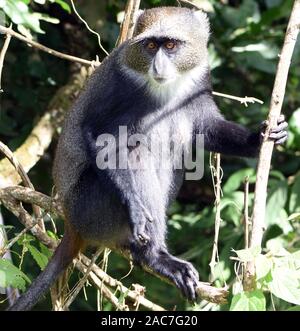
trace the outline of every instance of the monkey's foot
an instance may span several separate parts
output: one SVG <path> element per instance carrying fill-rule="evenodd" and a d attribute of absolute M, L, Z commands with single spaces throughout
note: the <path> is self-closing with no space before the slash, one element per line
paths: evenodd
<path fill-rule="evenodd" d="M 277 122 L 277 126 L 270 131 L 269 138 L 270 139 L 274 141 L 274 144 L 278 145 L 282 144 L 286 141 L 288 137 L 288 133 L 287 130 L 288 124 L 285 120 L 285 116 L 284 115 L 280 115 Z M 262 136 L 266 135 L 264 133 L 264 132 L 269 123 L 268 121 L 264 121 L 262 124 Z"/>
<path fill-rule="evenodd" d="M 195 301 L 197 297 L 196 289 L 199 281 L 199 275 L 197 271 L 191 263 L 179 259 L 167 253 L 162 253 L 158 259 L 151 264 L 152 268 L 163 276 L 167 278 L 176 285 L 176 286 L 189 301 Z"/>

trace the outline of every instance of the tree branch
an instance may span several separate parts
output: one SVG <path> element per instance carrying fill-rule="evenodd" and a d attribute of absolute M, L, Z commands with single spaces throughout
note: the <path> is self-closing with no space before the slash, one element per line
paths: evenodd
<path fill-rule="evenodd" d="M 80 63 L 84 65 L 94 66 L 98 65 L 96 61 L 91 61 L 65 54 L 47 47 L 24 36 L 14 31 L 13 29 L 5 27 L 1 25 L 0 26 L 0 32 L 1 34 L 5 34 L 18 39 L 33 47 L 34 47 L 42 51 L 52 55 L 69 61 L 76 62 Z"/>
<path fill-rule="evenodd" d="M 268 119 L 269 124 L 260 150 L 257 172 L 257 178 L 256 182 L 252 223 L 252 231 L 250 241 L 250 248 L 258 246 L 261 246 L 263 235 L 265 228 L 265 215 L 268 179 L 274 142 L 268 139 L 270 129 L 276 126 L 281 110 L 284 97 L 288 74 L 289 69 L 293 52 L 300 26 L 300 0 L 295 0 L 286 32 L 284 42 L 279 61 L 272 94 Z M 248 291 L 255 287 L 255 270 L 254 263 L 248 263 L 246 275 L 246 287 Z"/>
<path fill-rule="evenodd" d="M 17 186 L 15 187 L 11 187 L 0 189 L 0 201 L 2 201 L 5 207 L 18 217 L 25 226 L 30 228 L 33 223 L 33 219 L 24 209 L 20 204 L 19 201 L 29 203 L 33 203 L 37 205 L 46 210 L 62 216 L 61 214 L 62 210 L 58 203 L 51 198 L 43 194 L 21 186 Z M 228 294 L 227 288 L 216 288 L 204 282 L 199 282 L 196 290 L 199 298 L 215 303 L 221 304 L 226 303 L 226 298 Z M 57 245 L 57 242 L 41 231 L 37 231 L 36 226 L 31 227 L 32 234 L 40 241 L 53 250 Z M 173 285 L 167 279 L 163 278 L 154 271 L 147 267 L 143 266 L 144 269 L 159 278 Z M 118 253 L 128 259 L 130 256 L 129 252 L 116 250 Z"/>
<path fill-rule="evenodd" d="M 3 92 L 2 85 L 2 73 L 4 62 L 5 56 L 8 49 L 10 43 L 11 37 L 10 35 L 6 35 L 6 37 L 5 41 L 1 50 L 0 57 L 0 93 Z M 11 25 L 10 26 L 11 28 Z"/>

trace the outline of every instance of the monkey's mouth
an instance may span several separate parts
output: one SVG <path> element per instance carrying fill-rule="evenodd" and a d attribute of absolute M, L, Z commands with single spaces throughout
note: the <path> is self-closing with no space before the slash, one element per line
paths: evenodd
<path fill-rule="evenodd" d="M 164 84 L 172 82 L 175 79 L 172 77 L 157 76 L 153 76 L 154 81 L 161 85 Z"/>

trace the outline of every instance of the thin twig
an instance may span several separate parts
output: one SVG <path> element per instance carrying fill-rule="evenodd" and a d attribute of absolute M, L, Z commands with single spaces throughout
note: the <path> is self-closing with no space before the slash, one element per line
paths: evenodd
<path fill-rule="evenodd" d="M 139 304 L 144 307 L 150 310 L 157 311 L 164 311 L 165 309 L 158 305 L 145 298 L 135 291 L 130 290 L 119 281 L 115 279 L 110 276 L 99 267 L 98 266 L 94 264 L 92 267 L 92 272 L 103 282 L 110 287 L 114 288 L 118 288 L 121 293 L 126 293 L 127 297 L 130 298 L 133 302 L 137 302 L 137 300 L 139 300 Z M 90 259 L 89 259 L 85 256 L 82 253 L 79 258 L 79 260 L 87 266 L 90 264 Z"/>
<path fill-rule="evenodd" d="M 26 233 L 31 230 L 34 226 L 38 224 L 38 220 L 35 220 L 33 223 L 26 227 L 20 232 L 11 240 L 8 243 L 4 248 L 0 250 L 0 257 L 3 257 L 14 244 Z"/>
<path fill-rule="evenodd" d="M 2 86 L 2 73 L 4 62 L 5 56 L 8 49 L 10 43 L 11 37 L 10 35 L 6 35 L 6 37 L 5 41 L 1 50 L 0 57 L 0 93 L 4 92 L 3 91 Z M 11 27 L 13 25 L 10 25 L 10 29 Z"/>
<path fill-rule="evenodd" d="M 245 231 L 244 235 L 245 241 L 245 249 L 248 249 L 249 247 L 249 217 L 248 213 L 249 207 L 249 178 L 247 175 L 244 180 L 244 227 Z"/>
<path fill-rule="evenodd" d="M 219 259 L 218 256 L 218 244 L 219 232 L 221 220 L 221 210 L 220 206 L 221 198 L 221 182 L 222 178 L 220 162 L 220 154 L 216 153 L 214 154 L 213 155 L 213 161 L 210 160 L 211 167 L 211 171 L 213 183 L 215 195 L 215 230 L 211 260 L 209 264 L 211 271 L 211 282 L 214 278 L 214 269 L 217 264 Z"/>
<path fill-rule="evenodd" d="M 88 31 L 97 36 L 99 46 L 102 51 L 108 56 L 109 54 L 105 49 L 102 44 L 101 42 L 101 38 L 99 33 L 98 33 L 92 29 L 90 27 L 88 24 L 81 16 L 78 12 L 73 1 L 74 0 L 70 0 L 71 2 L 72 7 L 74 11 L 77 16 L 85 25 L 88 30 Z"/>
<path fill-rule="evenodd" d="M 284 97 L 288 74 L 293 52 L 296 42 L 300 27 L 300 0 L 295 0 L 286 32 L 283 47 L 280 56 L 272 94 L 268 119 L 269 124 L 260 150 L 257 172 L 257 177 L 255 191 L 252 224 L 252 231 L 250 241 L 250 248 L 261 246 L 263 235 L 265 228 L 265 215 L 267 192 L 267 187 L 274 142 L 268 139 L 271 128 L 275 127 L 280 114 Z M 255 288 L 255 269 L 254 262 L 252 262 L 247 264 L 246 278 L 247 278 L 245 283 L 247 290 L 251 290 Z"/>
<path fill-rule="evenodd" d="M 47 47 L 24 36 L 14 31 L 13 29 L 4 27 L 5 26 L 0 25 L 0 33 L 3 34 L 9 35 L 22 41 L 29 45 L 47 53 L 52 55 L 69 61 L 76 62 L 80 63 L 84 65 L 95 66 L 100 65 L 94 62 L 96 61 L 91 61 L 80 58 L 62 53 Z"/>
<path fill-rule="evenodd" d="M 2 189 L 0 192 L 0 200 L 6 208 L 14 214 L 20 221 L 24 226 L 31 229 L 31 233 L 40 241 L 44 244 L 51 249 L 54 249 L 57 245 L 56 241 L 48 236 L 38 225 L 32 225 L 36 222 L 27 211 L 23 207 L 18 200 L 13 197 L 6 191 Z"/>
<path fill-rule="evenodd" d="M 3 153 L 10 162 L 15 168 L 18 173 L 22 179 L 24 186 L 34 190 L 34 187 L 27 174 L 23 167 L 14 155 L 12 151 L 5 144 L 0 141 L 0 152 Z M 43 232 L 45 232 L 45 228 L 44 223 L 42 217 L 42 213 L 41 208 L 33 204 L 33 209 L 35 216 L 38 221 L 38 226 L 40 226 Z"/>
<path fill-rule="evenodd" d="M 243 104 L 247 107 L 248 107 L 248 103 L 254 103 L 256 102 L 261 104 L 265 103 L 261 100 L 253 97 L 246 97 L 248 96 L 243 97 L 239 97 L 231 95 L 218 92 L 214 91 L 213 90 L 212 94 L 218 96 L 225 98 L 226 98 L 238 101 L 242 104 Z"/>
<path fill-rule="evenodd" d="M 80 280 L 76 285 L 75 289 L 70 292 L 66 301 L 64 302 L 62 310 L 64 310 L 68 309 L 79 293 L 82 288 L 85 284 L 88 278 L 93 266 L 100 255 L 103 251 L 103 249 L 98 249 L 96 253 L 93 256 L 83 276 Z"/>
<path fill-rule="evenodd" d="M 114 305 L 117 310 L 125 311 L 129 310 L 128 306 L 126 305 L 121 304 L 117 298 L 103 283 L 94 273 L 95 272 L 89 272 L 88 275 L 89 278 L 97 288 L 101 290 L 104 296 Z M 81 262 L 78 259 L 76 262 L 76 266 L 78 270 L 79 270 L 83 273 L 87 273 L 88 268 Z"/>

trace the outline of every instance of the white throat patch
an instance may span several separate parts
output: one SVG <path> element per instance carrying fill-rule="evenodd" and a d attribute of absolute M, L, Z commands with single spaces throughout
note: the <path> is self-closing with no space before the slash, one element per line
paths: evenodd
<path fill-rule="evenodd" d="M 129 76 L 139 84 L 146 89 L 150 96 L 155 98 L 159 102 L 163 104 L 167 104 L 172 103 L 184 96 L 188 95 L 191 90 L 200 82 L 204 75 L 207 70 L 207 65 L 200 65 L 185 73 L 180 75 L 176 78 L 170 82 L 160 83 L 155 80 L 150 74 L 143 74 L 136 71 L 130 68 L 126 68 L 126 71 Z"/>

